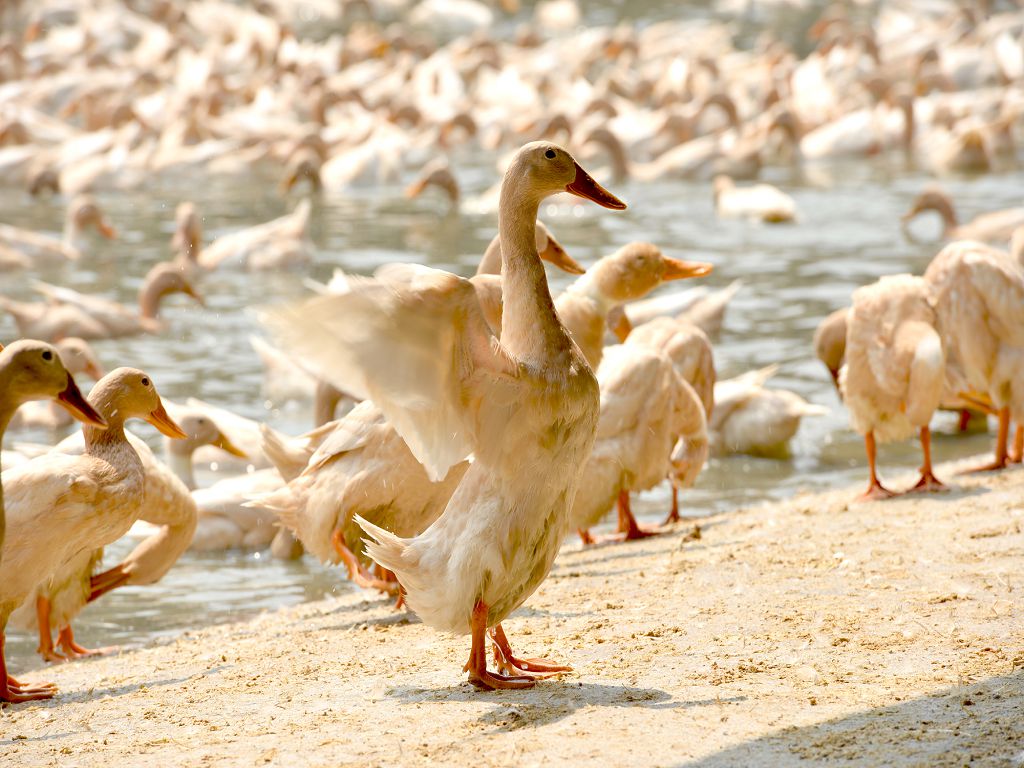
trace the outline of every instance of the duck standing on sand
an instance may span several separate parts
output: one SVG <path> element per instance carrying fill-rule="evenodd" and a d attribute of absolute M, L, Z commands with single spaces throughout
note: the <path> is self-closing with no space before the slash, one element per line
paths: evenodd
<path fill-rule="evenodd" d="M 854 292 L 853 303 L 847 318 L 846 361 L 840 373 L 840 389 L 854 428 L 864 435 L 870 473 L 869 487 L 861 498 L 865 500 L 887 498 L 897 495 L 880 484 L 876 470 L 876 441 L 886 442 L 904 439 L 918 429 L 924 460 L 915 490 L 941 489 L 942 483 L 932 474 L 929 423 L 942 395 L 946 354 L 936 326 L 937 318 L 930 301 L 929 286 L 923 279 L 909 275 L 896 275 L 883 278 Z"/>
<path fill-rule="evenodd" d="M 56 349 L 48 344 L 32 340 L 14 342 L 6 348 L 0 347 L 0 440 L 15 411 L 22 403 L 39 398 L 52 398 L 63 405 L 78 419 L 99 429 L 106 428 L 106 422 L 82 396 L 73 379 L 64 366 Z M 7 673 L 4 651 L 5 638 L 4 625 L 0 623 L 0 702 L 15 703 L 51 697 L 55 690 L 52 685 L 30 686 L 21 683 Z M 4 564 L 6 517 L 2 481 L 0 484 L 0 569 Z"/>
<path fill-rule="evenodd" d="M 594 181 L 563 148 L 545 141 L 525 145 L 512 160 L 502 184 L 499 221 L 503 268 L 503 307 L 500 343 L 490 332 L 471 283 L 452 274 L 406 264 L 375 280 L 359 282 L 348 295 L 318 297 L 291 311 L 280 311 L 270 319 L 287 346 L 309 356 L 336 386 L 374 400 L 436 480 L 471 452 L 475 458 L 441 516 L 421 535 L 406 540 L 356 518 L 373 540 L 366 548 L 376 562 L 397 575 L 411 608 L 431 627 L 472 637 L 468 680 L 481 689 L 531 687 L 537 679 L 569 669 L 543 660 L 520 660 L 513 654 L 500 622 L 528 598 L 548 574 L 563 537 L 582 468 L 592 448 L 599 414 L 599 391 L 594 373 L 556 315 L 535 243 L 535 222 L 542 199 L 565 190 L 615 210 L 626 206 Z M 495 658 L 505 674 L 488 671 L 484 635 L 489 630 L 495 646 Z"/>

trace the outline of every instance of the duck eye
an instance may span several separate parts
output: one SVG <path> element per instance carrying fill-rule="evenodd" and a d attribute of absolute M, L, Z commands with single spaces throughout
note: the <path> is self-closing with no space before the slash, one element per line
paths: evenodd
<path fill-rule="evenodd" d="M 556 157 L 556 153 L 553 149 L 549 149 L 545 151 L 545 157 L 549 159 L 553 159 Z"/>
<path fill-rule="evenodd" d="M 148 377 L 143 377 L 141 380 L 141 384 L 148 387 L 150 385 L 150 381 Z"/>
<path fill-rule="evenodd" d="M 51 350 L 46 350 L 42 352 L 42 356 L 43 360 L 47 361 L 51 361 L 53 358 L 53 354 Z"/>

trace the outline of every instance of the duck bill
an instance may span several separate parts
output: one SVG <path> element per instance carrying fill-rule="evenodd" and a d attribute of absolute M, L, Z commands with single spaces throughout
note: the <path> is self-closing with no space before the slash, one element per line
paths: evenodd
<path fill-rule="evenodd" d="M 206 307 L 205 298 L 194 286 L 186 285 L 183 289 L 183 293 L 190 297 L 202 307 Z"/>
<path fill-rule="evenodd" d="M 666 258 L 665 261 L 665 269 L 663 275 L 663 280 L 668 281 L 706 276 L 713 271 L 713 265 L 708 263 L 700 262 L 695 262 Z"/>
<path fill-rule="evenodd" d="M 211 442 L 211 445 L 218 448 L 235 457 L 243 459 L 247 459 L 248 455 L 242 450 L 232 443 L 228 437 L 222 433 L 218 433 L 216 439 Z"/>
<path fill-rule="evenodd" d="M 541 259 L 570 274 L 581 275 L 585 273 L 585 268 L 569 255 L 554 239 L 549 237 L 547 247 L 540 254 Z"/>
<path fill-rule="evenodd" d="M 96 224 L 96 228 L 102 236 L 108 239 L 116 239 L 118 235 L 117 230 L 108 222 L 104 219 L 100 219 Z"/>
<path fill-rule="evenodd" d="M 145 420 L 152 425 L 165 436 L 174 439 L 186 439 L 188 436 L 174 420 L 170 418 L 162 403 L 148 415 Z"/>
<path fill-rule="evenodd" d="M 106 421 L 86 400 L 80 391 L 72 376 L 67 374 L 67 387 L 56 396 L 56 401 L 76 419 L 88 425 L 103 429 L 107 427 Z"/>
<path fill-rule="evenodd" d="M 620 210 L 626 209 L 627 205 L 600 185 L 576 162 L 575 166 L 576 174 L 574 180 L 565 187 L 566 191 L 577 196 L 587 199 L 609 209 Z"/>

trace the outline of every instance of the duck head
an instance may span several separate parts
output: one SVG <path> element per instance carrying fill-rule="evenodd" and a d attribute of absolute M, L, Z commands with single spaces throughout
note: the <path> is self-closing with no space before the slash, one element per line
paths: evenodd
<path fill-rule="evenodd" d="M 538 253 L 541 259 L 570 274 L 581 275 L 585 273 L 584 267 L 571 257 L 544 224 L 539 219 L 536 223 L 535 237 Z"/>
<path fill-rule="evenodd" d="M 936 212 L 942 217 L 944 229 L 944 235 L 948 235 L 957 225 L 957 219 L 951 198 L 944 190 L 935 186 L 930 186 L 923 190 L 915 199 L 909 211 L 901 217 L 901 225 L 905 232 L 910 221 L 921 213 L 931 210 Z"/>
<path fill-rule="evenodd" d="M 707 263 L 678 260 L 667 256 L 654 244 L 647 242 L 633 242 L 624 246 L 613 254 L 598 261 L 591 270 L 593 284 L 600 294 L 615 305 L 643 297 L 663 282 L 704 276 L 712 272 L 713 266 Z"/>
<path fill-rule="evenodd" d="M 77 337 L 66 337 L 56 342 L 55 345 L 68 372 L 74 375 L 82 373 L 97 381 L 103 377 L 105 373 L 92 348 L 85 340 Z"/>
<path fill-rule="evenodd" d="M 106 420 L 113 435 L 122 430 L 125 421 L 132 418 L 141 419 L 151 424 L 166 437 L 185 440 L 188 436 L 168 414 L 150 376 L 137 368 L 120 367 L 105 376 L 94 386 L 88 401 Z M 95 434 L 86 429 L 86 441 L 95 438 Z"/>
<path fill-rule="evenodd" d="M 198 448 L 207 445 L 211 445 L 220 449 L 233 456 L 243 459 L 247 458 L 247 454 L 231 442 L 230 440 L 210 417 L 202 413 L 194 412 L 188 412 L 179 416 L 177 423 L 187 435 L 186 439 L 173 441 L 170 445 L 170 450 L 175 453 L 190 455 Z"/>
<path fill-rule="evenodd" d="M 73 200 L 69 206 L 67 216 L 67 230 L 74 239 L 89 227 L 94 227 L 99 234 L 108 239 L 113 239 L 117 237 L 117 232 L 104 215 L 98 204 L 90 195 L 80 195 Z"/>
<path fill-rule="evenodd" d="M 85 399 L 64 364 L 57 349 L 51 345 L 37 340 L 19 340 L 0 350 L 0 375 L 3 383 L 2 390 L 4 399 L 9 405 L 16 406 L 29 400 L 40 399 L 54 399 L 75 418 L 100 429 L 106 428 L 106 420 Z"/>
<path fill-rule="evenodd" d="M 534 197 L 536 202 L 550 195 L 565 191 L 611 209 L 622 210 L 627 207 L 625 203 L 598 184 L 575 160 L 569 152 L 559 145 L 544 141 L 528 143 L 517 153 L 506 174 L 523 178 L 527 183 L 523 189 L 528 196 Z"/>

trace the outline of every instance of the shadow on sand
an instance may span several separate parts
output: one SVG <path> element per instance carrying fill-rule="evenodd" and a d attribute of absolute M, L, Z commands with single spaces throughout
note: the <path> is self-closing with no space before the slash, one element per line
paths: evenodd
<path fill-rule="evenodd" d="M 866 710 L 843 717 L 808 726 L 786 728 L 779 732 L 740 744 L 702 759 L 680 764 L 680 768 L 719 768 L 762 765 L 781 766 L 879 766 L 888 765 L 941 767 L 968 766 L 975 768 L 1017 768 L 1024 765 L 1024 653 L 1013 662 L 1017 668 L 1013 673 L 959 686 L 895 705 Z"/>

